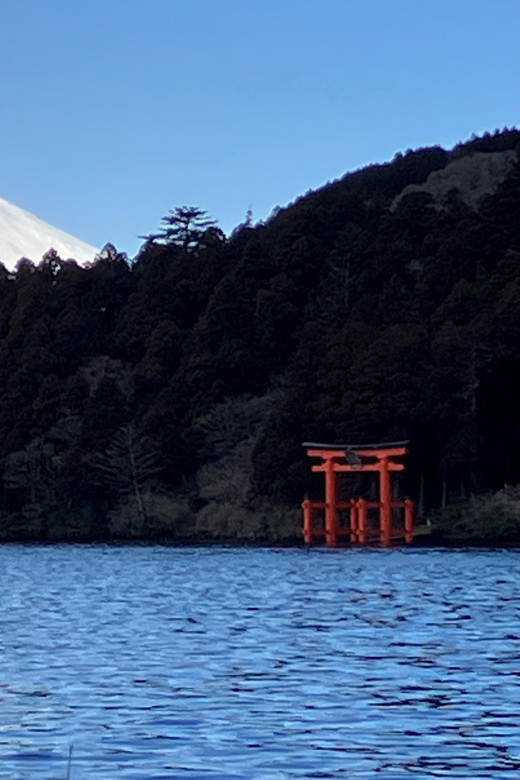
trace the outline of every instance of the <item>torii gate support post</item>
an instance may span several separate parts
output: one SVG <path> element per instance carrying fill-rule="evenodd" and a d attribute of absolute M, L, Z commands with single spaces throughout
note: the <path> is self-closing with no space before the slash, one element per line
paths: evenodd
<path fill-rule="evenodd" d="M 360 544 L 366 544 L 367 540 L 367 503 L 365 499 L 361 498 L 357 501 L 358 523 L 358 540 Z"/>
<path fill-rule="evenodd" d="M 358 539 L 359 517 L 358 503 L 355 499 L 351 499 L 350 504 L 350 541 L 354 544 Z"/>
<path fill-rule="evenodd" d="M 311 501 L 306 497 L 302 503 L 304 518 L 304 525 L 303 530 L 304 542 L 309 545 L 312 544 L 313 539 L 312 532 L 312 510 Z"/>
<path fill-rule="evenodd" d="M 414 502 L 410 498 L 406 498 L 404 504 L 405 504 L 404 511 L 405 516 L 404 519 L 405 535 L 405 539 L 406 543 L 411 543 L 413 540 L 414 508 Z"/>

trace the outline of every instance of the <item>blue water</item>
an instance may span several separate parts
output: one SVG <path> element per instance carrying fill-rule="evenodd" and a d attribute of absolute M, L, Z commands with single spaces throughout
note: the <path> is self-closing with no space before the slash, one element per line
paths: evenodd
<path fill-rule="evenodd" d="M 501 551 L 258 549 L 9 545 L 0 547 L 0 777 L 5 778 L 139 778 L 409 778 L 414 777 L 491 778 L 520 777 L 520 553 Z"/>

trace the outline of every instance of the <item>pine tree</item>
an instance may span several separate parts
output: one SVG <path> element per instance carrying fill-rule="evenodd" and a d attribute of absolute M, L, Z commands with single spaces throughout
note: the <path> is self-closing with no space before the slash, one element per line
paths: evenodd
<path fill-rule="evenodd" d="M 210 218 L 207 212 L 197 207 L 185 207 L 178 207 L 162 218 L 162 223 L 159 232 L 142 237 L 149 241 L 178 246 L 185 252 L 189 253 L 199 249 L 207 243 L 223 240 L 224 234 L 216 226 L 216 222 Z"/>
<path fill-rule="evenodd" d="M 143 521 L 145 517 L 145 510 L 143 500 L 143 492 L 150 486 L 153 476 L 159 472 L 161 468 L 158 464 L 156 456 L 148 439 L 141 434 L 132 422 L 119 429 L 105 453 L 98 453 L 93 460 L 92 464 L 96 472 L 97 482 L 112 489 L 120 496 L 132 496 L 136 504 L 139 520 Z"/>

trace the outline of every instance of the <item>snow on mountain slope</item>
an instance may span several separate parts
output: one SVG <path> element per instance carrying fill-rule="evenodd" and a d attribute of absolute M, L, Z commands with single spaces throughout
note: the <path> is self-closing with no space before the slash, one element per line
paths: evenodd
<path fill-rule="evenodd" d="M 47 223 L 30 213 L 1 198 L 0 199 L 0 260 L 9 270 L 13 269 L 20 258 L 25 257 L 37 263 L 48 250 L 53 248 L 63 260 L 68 259 L 74 259 L 81 264 L 93 260 L 99 250 L 85 242 Z"/>

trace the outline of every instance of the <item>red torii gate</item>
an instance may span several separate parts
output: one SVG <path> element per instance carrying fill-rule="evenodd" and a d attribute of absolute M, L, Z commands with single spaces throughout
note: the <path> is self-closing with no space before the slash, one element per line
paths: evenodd
<path fill-rule="evenodd" d="M 312 466 L 313 472 L 325 472 L 325 502 L 305 499 L 302 504 L 304 515 L 303 535 L 305 543 L 309 545 L 324 538 L 327 546 L 337 546 L 339 542 L 346 539 L 363 544 L 371 541 L 367 520 L 367 509 L 379 509 L 379 542 L 387 547 L 393 540 L 403 539 L 407 543 L 413 542 L 413 514 L 414 504 L 411 499 L 399 500 L 392 500 L 391 481 L 391 473 L 404 470 L 404 464 L 393 460 L 407 454 L 407 441 L 364 445 L 303 443 L 309 457 L 321 458 L 321 462 Z M 375 472 L 379 474 L 379 501 L 368 501 L 362 498 L 345 501 L 337 500 L 337 474 L 343 472 Z M 397 528 L 392 527 L 392 512 L 394 508 L 404 509 L 404 525 Z M 350 520 L 348 528 L 340 528 L 338 522 L 338 509 L 349 509 Z M 325 511 L 325 520 L 324 527 L 315 527 L 313 521 L 313 513 L 316 509 Z"/>

